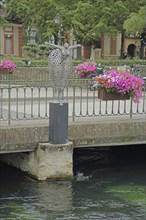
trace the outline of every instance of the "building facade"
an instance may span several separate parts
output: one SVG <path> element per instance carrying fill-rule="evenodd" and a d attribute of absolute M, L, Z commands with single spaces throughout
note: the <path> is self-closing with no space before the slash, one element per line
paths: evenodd
<path fill-rule="evenodd" d="M 135 59 L 133 58 L 139 59 L 140 57 L 140 51 L 141 39 L 139 38 L 134 37 L 130 36 L 127 37 L 126 35 L 124 38 L 123 45 L 122 47 L 122 37 L 120 33 L 118 35 L 114 36 L 108 36 L 104 35 L 99 39 L 98 40 L 98 46 L 94 45 L 94 47 L 90 46 L 86 46 L 82 47 L 82 58 L 89 59 L 117 59 L 121 58 L 121 48 L 123 47 L 123 55 L 126 54 L 126 57 L 130 59 Z M 145 50 L 145 59 L 146 57 L 146 48 Z"/>
<path fill-rule="evenodd" d="M 12 24 L 8 26 L 0 26 L 0 54 L 3 55 L 12 55 L 20 57 L 22 57 L 22 25 L 20 24 Z"/>

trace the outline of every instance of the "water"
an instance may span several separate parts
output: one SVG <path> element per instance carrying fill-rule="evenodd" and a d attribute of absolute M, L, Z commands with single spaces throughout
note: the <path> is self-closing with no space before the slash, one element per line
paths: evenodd
<path fill-rule="evenodd" d="M 127 147 L 114 147 L 110 149 L 103 148 L 99 149 L 92 148 L 90 149 L 74 150 L 74 181 L 48 181 L 38 182 L 33 180 L 17 170 L 3 164 L 0 164 L 0 220 L 33 220 L 83 220 L 87 219 L 92 220 L 96 219 L 97 220 L 146 220 L 146 171 L 145 150 L 145 146 L 131 146 Z"/>

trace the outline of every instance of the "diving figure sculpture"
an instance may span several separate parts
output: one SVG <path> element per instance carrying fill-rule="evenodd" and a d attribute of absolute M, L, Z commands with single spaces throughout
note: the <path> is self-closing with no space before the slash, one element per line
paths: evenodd
<path fill-rule="evenodd" d="M 65 102 L 64 99 L 64 91 L 67 81 L 72 73 L 73 69 L 73 65 L 71 53 L 70 53 L 72 49 L 79 47 L 81 47 L 81 45 L 77 44 L 79 45 L 69 46 L 68 43 L 66 43 L 62 46 L 53 44 L 46 42 L 46 44 L 48 44 L 54 48 L 49 55 L 48 59 L 49 71 L 51 83 L 51 85 L 53 89 L 53 102 L 61 103 Z"/>

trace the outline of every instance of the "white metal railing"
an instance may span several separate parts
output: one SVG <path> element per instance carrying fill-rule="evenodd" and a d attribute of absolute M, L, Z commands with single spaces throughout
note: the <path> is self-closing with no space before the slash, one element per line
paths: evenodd
<path fill-rule="evenodd" d="M 14 121 L 23 120 L 49 119 L 49 103 L 52 99 L 53 94 L 52 89 L 50 85 L 50 81 L 29 81 L 23 80 L 19 81 L 13 80 L 1 80 L 0 85 L 0 120 L 9 124 L 10 124 Z M 100 116 L 121 116 L 126 115 L 131 118 L 135 115 L 142 115 L 146 114 L 146 93 L 144 89 L 143 93 L 143 97 L 139 104 L 134 104 L 132 100 L 116 101 L 102 101 L 97 98 L 98 94 L 98 91 L 90 91 L 86 83 L 86 80 L 70 80 L 67 87 L 65 88 L 64 95 L 65 100 L 69 103 L 69 118 L 74 121 L 78 118 L 84 117 L 88 118 Z"/>

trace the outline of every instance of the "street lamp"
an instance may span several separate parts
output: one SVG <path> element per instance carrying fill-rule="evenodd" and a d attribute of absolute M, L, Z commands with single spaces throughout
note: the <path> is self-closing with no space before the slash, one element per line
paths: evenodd
<path fill-rule="evenodd" d="M 54 37 L 54 35 L 52 35 L 49 39 L 49 43 L 53 44 L 55 40 Z"/>
<path fill-rule="evenodd" d="M 64 43 L 64 39 L 65 37 L 63 35 L 63 25 L 61 23 L 60 34 L 60 45 L 63 45 Z"/>
<path fill-rule="evenodd" d="M 60 16 L 56 15 L 54 18 L 55 26 L 54 41 L 55 44 L 58 44 L 58 40 L 61 46 L 62 45 L 64 41 L 65 36 L 64 38 L 63 33 L 63 26 L 64 25 L 60 24 L 61 19 Z"/>
<path fill-rule="evenodd" d="M 54 20 L 55 24 L 59 24 L 60 18 L 57 14 L 54 18 Z"/>
<path fill-rule="evenodd" d="M 60 18 L 57 14 L 54 18 L 55 26 L 54 38 L 54 42 L 57 46 L 58 42 L 58 25 L 60 21 Z"/>
<path fill-rule="evenodd" d="M 27 41 L 29 41 L 26 43 L 34 43 L 35 45 L 36 41 L 36 36 L 37 30 L 35 26 L 31 27 L 29 26 L 26 30 L 27 37 Z"/>
<path fill-rule="evenodd" d="M 36 26 L 35 28 L 34 26 L 30 28 L 30 42 L 35 44 L 36 42 L 36 35 L 37 31 Z"/>

